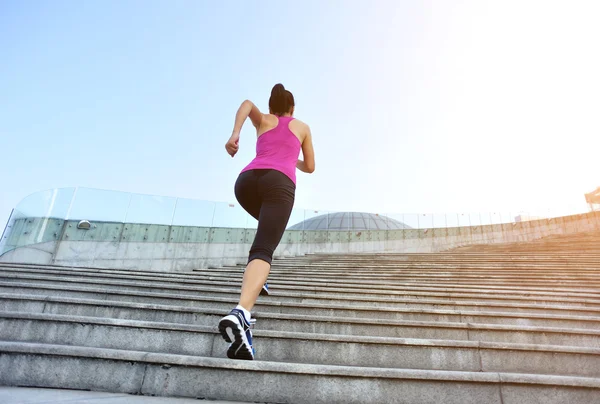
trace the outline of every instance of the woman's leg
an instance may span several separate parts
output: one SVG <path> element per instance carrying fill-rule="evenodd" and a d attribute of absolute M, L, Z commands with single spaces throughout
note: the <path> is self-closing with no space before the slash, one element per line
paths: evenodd
<path fill-rule="evenodd" d="M 240 297 L 239 304 L 241 306 L 249 312 L 251 311 L 267 279 L 270 272 L 270 263 L 262 260 L 263 259 L 254 259 L 248 263 L 244 273 Z"/>
<path fill-rule="evenodd" d="M 280 172 L 272 170 L 254 170 L 243 174 L 239 177 L 235 187 L 236 196 L 241 205 L 259 221 L 256 236 L 249 255 L 249 262 L 244 274 L 239 305 L 226 316 L 220 320 L 218 327 L 221 334 L 226 341 L 231 343 L 227 352 L 228 358 L 254 360 L 255 351 L 252 344 L 251 320 L 250 311 L 253 307 L 264 283 L 268 276 L 273 253 L 280 241 L 290 216 L 294 201 L 295 187 L 292 181 Z"/>
<path fill-rule="evenodd" d="M 257 220 L 259 220 L 262 203 L 262 195 L 259 194 L 258 183 L 259 176 L 264 175 L 265 170 L 254 170 L 243 173 L 239 176 L 234 188 L 236 197 L 241 206 L 253 217 Z M 255 260 L 250 263 L 250 259 L 244 273 L 244 280 L 242 286 L 242 290 L 244 290 L 244 284 L 248 288 L 248 281 L 253 285 L 254 280 L 265 278 L 259 289 L 259 295 L 265 284 L 269 273 L 269 266 L 265 269 L 265 262 L 259 260 Z M 242 307 L 246 308 L 245 304 L 250 303 L 244 300 L 244 304 L 240 303 Z M 245 276 L 250 269 L 250 277 Z M 251 285 L 249 289 L 253 290 L 255 286 Z M 253 307 L 254 302 L 249 306 Z M 246 310 L 250 311 L 251 307 Z"/>
<path fill-rule="evenodd" d="M 235 359 L 253 360 L 255 351 L 252 345 L 251 318 L 249 311 L 238 305 L 235 309 L 231 310 L 229 314 L 220 320 L 218 326 L 219 331 L 225 340 L 231 343 L 227 351 L 227 357 Z M 258 192 L 258 177 L 256 171 L 248 171 L 239 175 L 234 188 L 236 197 L 241 206 L 249 213 L 258 220 L 259 216 L 262 199 Z"/>
<path fill-rule="evenodd" d="M 244 274 L 239 304 L 248 311 L 252 309 L 261 290 L 269 275 L 273 254 L 282 237 L 290 217 L 294 202 L 295 192 L 295 185 L 286 175 L 274 170 L 270 170 L 259 175 L 259 194 L 262 198 L 256 236 L 250 252 L 248 265 Z"/>

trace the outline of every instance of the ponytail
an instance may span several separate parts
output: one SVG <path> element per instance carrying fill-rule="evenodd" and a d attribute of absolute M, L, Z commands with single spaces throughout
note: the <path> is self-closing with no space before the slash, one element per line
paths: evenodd
<path fill-rule="evenodd" d="M 291 92 L 284 88 L 283 84 L 278 83 L 273 87 L 269 101 L 269 108 L 272 113 L 279 116 L 290 112 L 295 105 L 294 98 Z"/>

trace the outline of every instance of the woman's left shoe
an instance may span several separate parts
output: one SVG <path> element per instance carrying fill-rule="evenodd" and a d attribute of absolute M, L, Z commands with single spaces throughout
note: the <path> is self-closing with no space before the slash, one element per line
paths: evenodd
<path fill-rule="evenodd" d="M 250 360 L 254 360 L 255 351 L 252 345 L 252 333 L 250 327 L 257 320 L 251 319 L 246 319 L 244 313 L 238 309 L 233 309 L 229 314 L 221 319 L 218 326 L 219 331 L 224 339 L 231 344 L 227 352 L 227 356 L 232 359 Z"/>

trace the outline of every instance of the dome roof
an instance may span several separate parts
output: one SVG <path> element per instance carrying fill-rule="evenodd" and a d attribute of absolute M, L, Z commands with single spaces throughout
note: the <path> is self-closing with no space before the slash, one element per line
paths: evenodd
<path fill-rule="evenodd" d="M 311 218 L 307 219 L 288 228 L 288 230 L 345 230 L 349 231 L 360 230 L 387 230 L 410 229 L 411 227 L 399 221 L 378 214 L 354 212 L 339 212 L 337 213 L 324 214 Z"/>

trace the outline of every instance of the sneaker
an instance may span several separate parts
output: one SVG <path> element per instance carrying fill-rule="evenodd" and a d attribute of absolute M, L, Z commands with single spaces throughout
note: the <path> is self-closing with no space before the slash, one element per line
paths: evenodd
<path fill-rule="evenodd" d="M 260 292 L 260 295 L 263 296 L 268 296 L 269 294 L 268 283 L 265 283 L 262 288 Z"/>
<path fill-rule="evenodd" d="M 244 313 L 238 309 L 233 309 L 229 314 L 221 319 L 218 326 L 219 331 L 225 340 L 231 344 L 227 352 L 227 356 L 232 359 L 252 360 L 254 359 L 255 351 L 252 345 L 252 334 L 250 329 L 251 325 L 255 323 L 255 319 L 246 320 Z"/>

